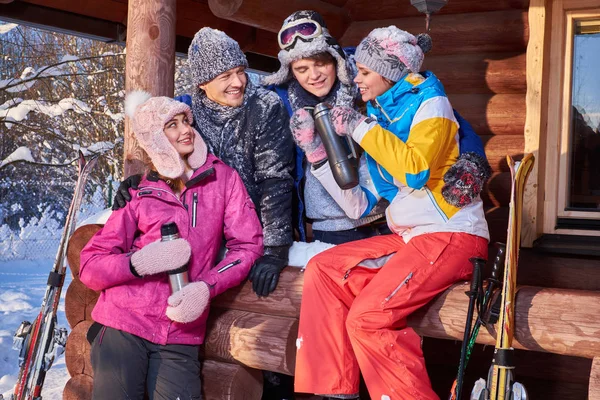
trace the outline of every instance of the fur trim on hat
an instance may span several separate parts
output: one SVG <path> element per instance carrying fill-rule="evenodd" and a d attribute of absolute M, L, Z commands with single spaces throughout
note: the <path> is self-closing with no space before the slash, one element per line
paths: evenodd
<path fill-rule="evenodd" d="M 126 113 L 132 120 L 132 130 L 139 144 L 148 155 L 159 173 L 164 176 L 175 179 L 183 174 L 185 165 L 183 159 L 169 141 L 164 132 L 164 125 L 176 115 L 185 114 L 190 124 L 194 123 L 190 108 L 185 104 L 168 97 L 151 97 L 149 93 L 141 91 L 134 91 L 127 95 L 125 102 Z M 200 168 L 206 160 L 207 150 L 206 145 L 197 132 L 194 129 L 194 150 L 188 157 L 188 163 L 192 169 Z"/>

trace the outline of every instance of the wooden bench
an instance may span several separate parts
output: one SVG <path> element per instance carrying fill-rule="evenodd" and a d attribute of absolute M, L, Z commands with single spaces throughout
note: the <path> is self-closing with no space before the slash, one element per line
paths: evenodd
<path fill-rule="evenodd" d="M 300 269 L 289 267 L 283 270 L 277 290 L 269 296 L 260 298 L 253 293 L 249 281 L 216 297 L 212 303 L 204 351 L 205 360 L 203 371 L 205 399 L 260 399 L 262 380 L 259 369 L 294 375 L 297 330 L 303 283 L 303 275 Z M 589 387 L 589 399 L 600 399 L 600 292 L 520 286 L 517 293 L 515 308 L 515 348 L 593 359 Z M 408 322 L 421 336 L 462 341 L 468 301 L 464 292 L 468 290 L 468 282 L 456 284 L 409 318 Z M 91 368 L 89 364 L 89 346 L 82 336 L 97 294 L 84 287 L 75 277 L 67 291 L 66 313 L 73 330 L 67 344 L 67 367 L 73 379 L 84 380 L 91 389 Z M 100 226 L 88 225 L 78 229 L 70 240 L 68 251 L 69 264 L 74 272 L 78 272 L 79 251 Z M 480 331 L 477 343 L 495 345 L 495 333 L 492 327 Z M 78 377 L 85 374 L 90 379 Z"/>

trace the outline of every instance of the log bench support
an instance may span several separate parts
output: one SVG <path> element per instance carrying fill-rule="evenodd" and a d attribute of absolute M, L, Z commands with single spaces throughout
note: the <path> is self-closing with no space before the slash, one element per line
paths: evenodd
<path fill-rule="evenodd" d="M 260 398 L 262 381 L 258 370 L 267 370 L 293 375 L 294 371 L 298 322 L 304 276 L 299 268 L 288 267 L 283 270 L 277 290 L 268 297 L 258 297 L 252 291 L 251 283 L 247 282 L 213 299 L 204 348 L 205 398 L 224 399 L 236 399 L 239 393 L 259 393 L 254 397 L 250 396 L 243 399 Z M 589 383 L 589 399 L 600 399 L 600 317 L 600 293 L 595 291 L 574 290 L 521 286 L 517 290 L 515 309 L 515 348 L 534 351 L 581 357 L 593 360 Z M 468 282 L 453 285 L 428 305 L 409 317 L 408 324 L 421 336 L 462 341 L 468 299 L 464 292 L 468 290 Z M 81 295 L 82 290 L 73 290 L 78 296 L 67 297 L 65 314 L 77 317 L 71 319 L 76 323 L 67 344 L 67 370 L 76 374 L 65 389 L 65 394 L 81 392 L 74 385 L 89 387 L 91 380 L 90 366 L 81 358 L 90 352 L 85 348 L 86 340 L 77 327 L 91 322 L 80 319 L 89 314 L 87 300 L 95 297 L 91 294 Z M 69 242 L 68 259 L 72 271 L 79 271 L 79 252 L 100 225 L 79 227 Z M 480 331 L 477 344 L 495 345 L 495 333 L 492 326 Z M 225 382 L 219 373 L 229 371 L 240 378 Z M 71 335 L 79 337 L 83 344 L 72 343 Z M 82 308 L 78 313 L 69 310 L 72 306 Z M 223 397 L 209 397 L 217 394 Z"/>

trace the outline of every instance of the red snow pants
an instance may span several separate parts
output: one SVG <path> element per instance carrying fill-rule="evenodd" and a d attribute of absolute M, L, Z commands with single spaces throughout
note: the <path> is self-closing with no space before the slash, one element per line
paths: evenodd
<path fill-rule="evenodd" d="M 431 387 L 421 348 L 421 339 L 406 323 L 407 317 L 457 281 L 470 279 L 472 272 L 471 257 L 487 258 L 488 240 L 465 233 L 444 232 L 420 235 L 412 238 L 407 245 L 400 236 L 393 234 L 342 244 L 317 255 L 308 264 L 306 268 L 300 316 L 295 375 L 295 391 L 346 398 L 358 395 L 360 371 L 362 373 L 372 400 L 402 400 L 439 399 Z M 386 257 L 385 264 L 380 268 L 364 260 Z"/>

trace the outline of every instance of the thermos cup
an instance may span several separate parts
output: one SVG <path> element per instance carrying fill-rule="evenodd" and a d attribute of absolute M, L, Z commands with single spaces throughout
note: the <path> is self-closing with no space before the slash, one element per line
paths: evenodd
<path fill-rule="evenodd" d="M 335 131 L 330 116 L 330 106 L 326 103 L 320 103 L 315 106 L 313 113 L 313 117 L 315 122 L 315 127 L 323 143 L 334 178 L 339 187 L 345 190 L 350 189 L 358 185 L 359 181 L 358 176 L 358 159 L 351 137 L 343 137 L 338 135 Z"/>
<path fill-rule="evenodd" d="M 188 263 L 185 263 L 184 265 L 174 270 L 168 271 L 171 290 L 171 292 L 174 293 L 180 290 L 189 283 L 188 270 Z M 179 234 L 177 225 L 173 222 L 165 224 L 161 226 L 161 241 L 167 241 L 174 240 L 179 238 Z"/>

